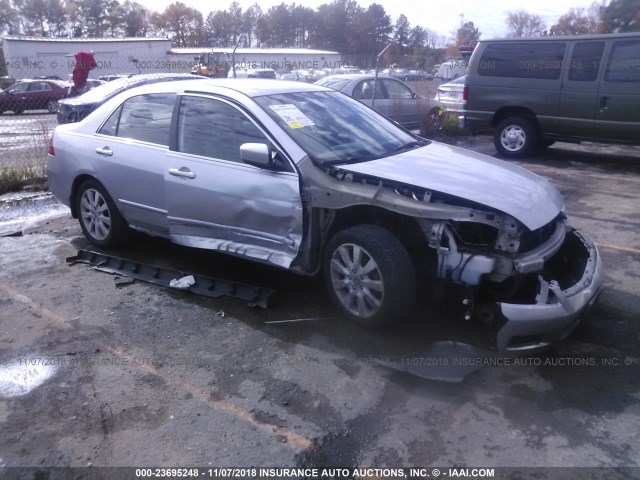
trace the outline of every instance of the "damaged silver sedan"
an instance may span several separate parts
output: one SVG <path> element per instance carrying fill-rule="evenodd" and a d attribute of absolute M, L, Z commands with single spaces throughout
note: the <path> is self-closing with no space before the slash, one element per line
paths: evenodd
<path fill-rule="evenodd" d="M 319 86 L 280 81 L 224 79 L 163 83 L 130 90 L 109 101 L 80 123 L 58 126 L 51 140 L 48 161 L 49 185 L 55 196 L 70 207 L 90 242 L 106 248 L 125 240 L 131 229 L 170 239 L 177 244 L 220 251 L 310 275 L 322 272 L 330 296 L 343 315 L 367 327 L 386 326 L 406 316 L 417 295 L 416 276 L 429 273 L 433 281 L 447 281 L 467 288 L 472 306 L 470 317 L 491 317 L 499 326 L 497 345 L 501 351 L 534 351 L 558 343 L 575 328 L 581 315 L 596 299 L 603 283 L 603 268 L 596 245 L 568 225 L 561 196 L 551 184 L 531 172 L 486 156 L 419 138 L 362 104 L 342 94 Z"/>

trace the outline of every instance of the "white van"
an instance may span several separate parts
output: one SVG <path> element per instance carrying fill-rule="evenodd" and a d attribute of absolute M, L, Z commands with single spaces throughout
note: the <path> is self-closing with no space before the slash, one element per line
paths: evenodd
<path fill-rule="evenodd" d="M 435 77 L 441 78 L 448 81 L 463 76 L 467 74 L 468 64 L 466 60 L 458 59 L 444 62 L 439 66 Z"/>

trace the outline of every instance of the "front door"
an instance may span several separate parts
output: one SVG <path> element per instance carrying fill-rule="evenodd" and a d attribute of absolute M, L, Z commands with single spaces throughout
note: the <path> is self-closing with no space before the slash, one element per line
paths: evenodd
<path fill-rule="evenodd" d="M 240 145 L 247 143 L 272 144 L 265 133 L 238 107 L 221 99 L 184 95 L 181 101 L 177 122 L 177 146 L 168 156 L 165 173 L 165 183 L 169 225 L 172 240 L 183 245 L 219 250 L 264 261 L 287 268 L 297 254 L 302 238 L 302 209 L 298 176 L 287 162 L 288 171 L 270 171 L 246 164 L 240 159 Z"/>

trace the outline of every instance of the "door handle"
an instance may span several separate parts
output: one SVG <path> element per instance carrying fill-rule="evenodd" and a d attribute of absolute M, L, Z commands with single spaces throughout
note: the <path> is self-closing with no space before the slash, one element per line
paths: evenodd
<path fill-rule="evenodd" d="M 172 168 L 168 170 L 169 174 L 173 175 L 174 176 L 192 179 L 193 179 L 197 178 L 195 173 L 190 171 L 187 167 L 181 167 L 180 169 Z"/>
<path fill-rule="evenodd" d="M 108 147 L 106 146 L 104 147 L 95 149 L 96 153 L 107 156 L 111 156 L 113 155 L 113 151 Z"/>
<path fill-rule="evenodd" d="M 600 112 L 604 112 L 604 111 L 608 110 L 608 104 L 607 106 L 608 101 L 608 97 L 604 96 L 603 96 L 601 97 L 600 98 L 600 102 L 599 106 Z"/>

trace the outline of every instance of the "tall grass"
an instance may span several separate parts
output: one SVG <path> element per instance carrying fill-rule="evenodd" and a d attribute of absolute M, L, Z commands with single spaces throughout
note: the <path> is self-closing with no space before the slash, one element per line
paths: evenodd
<path fill-rule="evenodd" d="M 35 129 L 25 132 L 0 133 L 0 140 L 11 138 L 19 141 L 3 141 L 0 150 L 0 193 L 19 190 L 26 185 L 37 183 L 42 183 L 46 181 L 46 162 L 49 140 L 51 132 L 45 121 L 40 121 Z"/>

